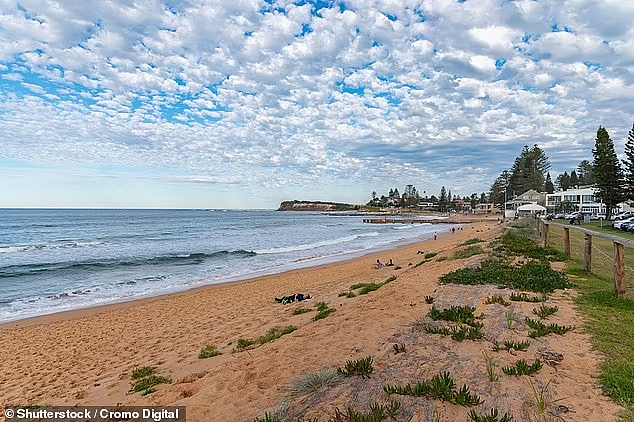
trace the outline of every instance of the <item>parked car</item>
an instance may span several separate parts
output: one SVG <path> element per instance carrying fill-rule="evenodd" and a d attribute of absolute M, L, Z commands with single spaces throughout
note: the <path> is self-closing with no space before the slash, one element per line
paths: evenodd
<path fill-rule="evenodd" d="M 630 222 L 621 223 L 619 229 L 622 231 L 630 231 L 631 228 L 634 227 L 634 220 Z"/>
<path fill-rule="evenodd" d="M 618 229 L 620 230 L 622 225 L 626 223 L 629 223 L 634 222 L 634 217 L 629 217 L 631 218 L 626 218 L 628 219 L 614 221 L 613 226 L 613 228 Z"/>
<path fill-rule="evenodd" d="M 599 213 L 592 213 L 590 217 L 591 220 L 605 220 L 606 216 L 605 214 Z"/>
<path fill-rule="evenodd" d="M 563 219 L 565 215 L 566 214 L 560 213 L 558 213 L 554 215 L 554 218 L 557 219 Z"/>
<path fill-rule="evenodd" d="M 578 219 L 580 214 L 580 212 L 576 211 L 578 212 L 575 212 L 569 213 L 564 216 L 565 219 L 569 220 L 574 219 Z"/>
<path fill-rule="evenodd" d="M 634 212 L 628 211 L 629 212 L 624 212 L 616 214 L 613 218 L 614 221 L 617 221 L 627 219 L 627 218 L 634 217 Z"/>

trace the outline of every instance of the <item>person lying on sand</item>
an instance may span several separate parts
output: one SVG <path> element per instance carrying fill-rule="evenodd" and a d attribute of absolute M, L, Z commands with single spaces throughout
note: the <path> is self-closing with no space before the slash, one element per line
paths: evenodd
<path fill-rule="evenodd" d="M 275 302 L 279 303 L 286 304 L 292 303 L 296 301 L 300 302 L 302 301 L 311 299 L 311 296 L 308 294 L 305 295 L 300 293 L 301 294 L 294 294 L 290 296 L 284 296 L 281 298 L 274 298 Z"/>

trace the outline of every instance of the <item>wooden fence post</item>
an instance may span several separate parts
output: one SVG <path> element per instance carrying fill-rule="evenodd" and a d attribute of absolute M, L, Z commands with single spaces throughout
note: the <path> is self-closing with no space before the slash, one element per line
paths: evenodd
<path fill-rule="evenodd" d="M 584 248 L 584 267 L 585 271 L 590 272 L 591 272 L 592 262 L 592 237 L 591 235 L 586 233 L 585 235 Z"/>
<path fill-rule="evenodd" d="M 570 249 L 570 229 L 566 227 L 565 229 L 564 227 L 564 252 L 567 257 L 570 257 L 571 252 Z"/>
<path fill-rule="evenodd" d="M 547 248 L 548 246 L 548 237 L 549 225 L 544 222 L 543 224 L 544 242 L 544 247 Z"/>
<path fill-rule="evenodd" d="M 614 241 L 614 279 L 615 289 L 620 299 L 623 299 L 625 295 L 625 275 L 624 252 L 624 245 Z"/>

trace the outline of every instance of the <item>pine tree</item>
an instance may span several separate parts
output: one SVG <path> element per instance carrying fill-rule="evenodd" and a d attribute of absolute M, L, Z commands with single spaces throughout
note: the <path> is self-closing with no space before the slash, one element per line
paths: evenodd
<path fill-rule="evenodd" d="M 578 188 L 579 186 L 579 180 L 576 172 L 573 170 L 570 175 L 570 187 L 573 188 Z"/>
<path fill-rule="evenodd" d="M 625 194 L 628 199 L 634 198 L 634 123 L 632 128 L 629 132 L 624 151 L 626 158 L 623 162 L 624 166 L 624 188 Z"/>
<path fill-rule="evenodd" d="M 570 187 L 570 177 L 567 172 L 566 170 L 564 173 L 559 175 L 556 180 L 557 187 L 561 190 L 568 190 Z"/>
<path fill-rule="evenodd" d="M 551 179 L 550 173 L 548 171 L 544 185 L 544 191 L 547 193 L 552 194 L 554 191 L 554 187 L 553 183 Z"/>
<path fill-rule="evenodd" d="M 511 186 L 509 191 L 521 194 L 531 189 L 536 190 L 540 192 L 544 190 L 545 174 L 550 169 L 550 164 L 548 158 L 541 148 L 540 149 L 536 144 L 531 148 L 525 145 L 520 155 L 516 158 L 511 170 Z"/>
<path fill-rule="evenodd" d="M 595 182 L 592 170 L 592 164 L 587 160 L 582 160 L 579 164 L 577 168 L 577 173 L 580 185 L 583 186 L 593 185 Z"/>
<path fill-rule="evenodd" d="M 445 186 L 441 187 L 440 195 L 438 203 L 440 212 L 443 212 L 447 205 L 447 194 Z"/>
<path fill-rule="evenodd" d="M 509 187 L 512 174 L 508 170 L 504 170 L 496 179 L 492 185 L 490 189 L 490 193 L 489 195 L 490 201 L 496 204 L 503 205 L 505 200 L 505 196 L 508 196 Z"/>
<path fill-rule="evenodd" d="M 600 197 L 607 208 L 606 219 L 610 219 L 612 211 L 623 198 L 623 178 L 619 160 L 615 152 L 613 141 L 610 139 L 608 131 L 604 127 L 599 127 L 595 143 L 595 148 L 592 150 L 594 159 L 593 166 L 593 171 L 596 182 L 596 196 Z"/>

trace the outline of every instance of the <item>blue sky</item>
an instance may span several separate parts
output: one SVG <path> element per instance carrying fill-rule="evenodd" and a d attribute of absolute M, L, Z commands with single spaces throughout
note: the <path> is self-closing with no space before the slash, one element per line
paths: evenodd
<path fill-rule="evenodd" d="M 598 125 L 606 126 L 620 154 L 634 117 L 634 2 L 606 0 L 389 0 L 381 1 L 115 0 L 108 2 L 0 0 L 0 207 L 276 208 L 281 200 L 304 199 L 366 203 L 372 191 L 383 192 L 412 183 L 421 191 L 437 195 L 442 185 L 459 195 L 487 191 L 494 178 L 512 163 L 524 144 L 541 146 L 551 158 L 553 177 L 590 157 Z"/>

